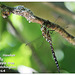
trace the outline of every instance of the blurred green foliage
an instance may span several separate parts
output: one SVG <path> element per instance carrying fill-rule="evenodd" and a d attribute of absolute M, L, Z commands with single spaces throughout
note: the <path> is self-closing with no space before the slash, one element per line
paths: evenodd
<path fill-rule="evenodd" d="M 64 3 L 65 5 L 67 9 L 68 7 L 68 11 L 69 10 L 74 13 L 75 13 L 75 2 L 66 2 Z"/>
<path fill-rule="evenodd" d="M 7 20 L 2 18 L 2 16 L 0 16 L 0 57 L 1 57 L 5 60 L 2 60 L 8 63 L 9 62 L 13 62 L 16 64 L 12 65 L 6 64 L 8 66 L 16 66 L 16 70 L 19 65 L 22 65 L 30 67 L 34 69 L 39 72 L 53 72 L 57 72 L 57 70 L 54 60 L 52 56 L 51 49 L 48 42 L 42 37 L 42 34 L 40 29 L 40 25 L 36 23 L 29 23 L 24 17 L 12 14 L 8 17 L 8 18 L 12 23 L 15 28 L 19 33 L 20 36 L 22 37 L 23 41 L 20 39 L 14 31 L 14 30 Z M 75 56 L 75 46 L 74 46 L 68 42 L 61 36 L 58 33 L 54 32 L 52 33 L 54 34 L 51 34 L 52 39 L 55 52 L 60 66 L 61 72 L 66 73 L 75 72 L 75 62 L 74 58 Z M 15 54 L 15 57 L 3 57 L 3 54 Z M 42 67 L 40 66 L 41 62 L 43 66 L 45 70 L 46 71 L 43 71 Z M 9 4 L 8 2 L 6 3 L 10 6 L 14 4 L 15 3 L 11 3 Z M 28 45 L 25 44 L 28 42 L 31 42 Z M 39 59 L 38 63 L 37 60 L 37 59 Z M 40 6 L 42 7 L 41 4 Z M 35 40 L 34 42 L 33 40 Z M 33 42 L 32 41 L 31 43 L 32 40 Z"/>

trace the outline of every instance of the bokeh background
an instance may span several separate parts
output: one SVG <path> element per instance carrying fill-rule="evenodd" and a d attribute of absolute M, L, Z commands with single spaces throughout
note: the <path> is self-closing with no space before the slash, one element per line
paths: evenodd
<path fill-rule="evenodd" d="M 27 21 L 24 17 L 16 15 L 11 13 L 11 14 L 8 18 L 4 19 L 0 14 L 0 57 L 4 59 L 3 60 L 2 62 L 6 62 L 7 64 L 4 66 L 16 66 L 16 68 L 10 68 L 12 69 L 7 68 L 6 71 L 6 73 L 33 73 L 31 72 L 40 73 L 57 73 L 57 70 L 56 65 L 53 58 L 52 54 L 51 49 L 48 42 L 42 37 L 42 33 L 40 29 L 41 29 L 39 24 L 30 22 Z M 50 20 L 50 21 L 60 25 L 62 27 L 68 32 L 72 35 L 75 36 L 75 2 L 4 2 L 2 3 L 8 6 L 13 7 L 20 5 L 22 5 L 31 10 L 35 15 L 44 19 Z M 52 40 L 52 41 L 55 53 L 60 66 L 60 71 L 63 73 L 75 73 L 75 46 L 71 44 L 67 41 L 61 36 L 56 32 L 55 31 L 51 34 Z M 15 56 L 14 57 L 8 56 L 10 57 L 4 57 L 3 54 L 7 54 L 8 55 L 13 54 L 11 55 L 15 54 Z M 14 62 L 14 64 L 8 64 L 8 62 Z"/>

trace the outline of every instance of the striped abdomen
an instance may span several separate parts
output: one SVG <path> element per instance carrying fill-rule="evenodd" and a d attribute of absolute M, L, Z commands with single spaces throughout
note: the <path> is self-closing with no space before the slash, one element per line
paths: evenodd
<path fill-rule="evenodd" d="M 41 26 L 41 29 L 43 37 L 45 38 L 47 42 L 49 42 L 53 56 L 54 59 L 58 70 L 58 72 L 60 72 L 59 67 L 59 65 L 57 59 L 55 55 L 54 49 L 52 43 L 51 36 L 50 38 L 49 30 L 45 28 L 47 27 L 43 26 L 45 25 Z"/>

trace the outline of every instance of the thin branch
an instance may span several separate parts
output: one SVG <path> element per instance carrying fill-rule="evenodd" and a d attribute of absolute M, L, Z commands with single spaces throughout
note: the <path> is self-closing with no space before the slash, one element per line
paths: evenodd
<path fill-rule="evenodd" d="M 33 46 L 29 44 L 26 44 L 31 48 L 32 52 L 32 56 L 36 62 L 41 72 L 47 72 L 47 71 L 44 65 L 39 58 L 36 53 Z M 9 19 L 6 19 L 7 21 L 11 26 L 15 32 L 15 33 L 20 40 L 24 43 L 25 42 L 26 43 L 27 42 L 22 36 L 15 28 L 12 23 Z M 34 41 L 35 41 L 35 40 L 34 39 Z"/>
<path fill-rule="evenodd" d="M 54 30 L 64 37 L 66 40 L 74 45 L 75 45 L 75 37 L 70 34 L 64 29 L 57 24 L 53 23 L 48 20 L 43 19 L 34 15 L 30 9 L 24 7 L 24 6 L 10 7 L 6 6 L 2 4 L 1 5 L 3 15 L 5 18 L 11 14 L 9 13 L 11 13 L 25 17 L 29 22 L 37 23 L 41 25 L 44 25 L 48 28 L 52 28 L 50 29 Z"/>
<path fill-rule="evenodd" d="M 21 40 L 21 42 L 24 42 L 25 44 L 26 40 L 24 40 L 24 39 L 18 30 L 16 30 L 16 29 L 13 25 L 11 21 L 8 19 L 6 19 L 6 20 L 12 28 L 13 29 L 15 33 L 17 38 Z"/>

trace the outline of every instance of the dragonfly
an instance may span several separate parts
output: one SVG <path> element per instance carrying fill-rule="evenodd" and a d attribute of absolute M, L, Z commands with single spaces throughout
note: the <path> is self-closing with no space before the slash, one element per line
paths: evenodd
<path fill-rule="evenodd" d="M 75 45 L 75 37 L 70 34 L 63 28 L 57 24 L 53 23 L 48 20 L 43 19 L 34 15 L 30 9 L 26 8 L 23 6 L 11 7 L 13 8 L 3 5 L 1 5 L 2 10 L 2 14 L 4 18 L 7 18 L 10 14 L 11 13 L 25 17 L 29 22 L 37 23 L 41 25 L 42 36 L 43 36 L 50 45 L 53 56 L 53 57 L 55 61 L 55 63 L 57 67 L 58 72 L 60 73 L 60 70 L 58 62 L 56 57 L 52 43 L 52 41 L 49 31 L 49 29 L 55 30 L 57 32 L 61 35 L 68 41 L 74 45 Z"/>

